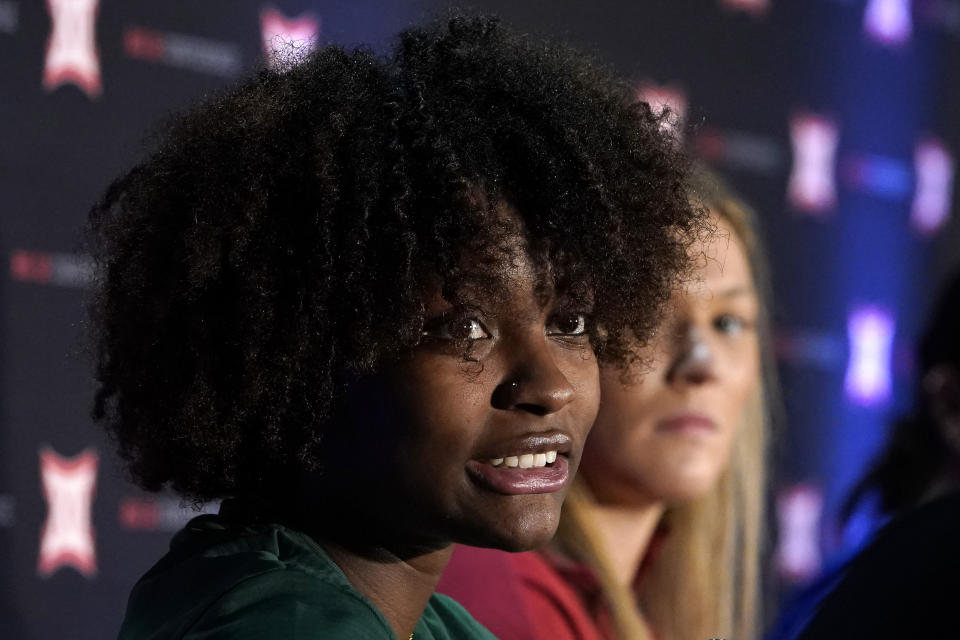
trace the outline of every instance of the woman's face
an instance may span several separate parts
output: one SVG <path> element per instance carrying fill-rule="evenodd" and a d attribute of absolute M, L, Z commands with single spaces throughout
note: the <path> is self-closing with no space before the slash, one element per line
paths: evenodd
<path fill-rule="evenodd" d="M 693 249 L 698 264 L 696 276 L 683 291 L 676 294 L 664 325 L 651 345 L 652 368 L 642 368 L 626 380 L 615 367 L 601 370 L 602 400 L 596 424 L 587 443 L 581 470 L 598 499 L 611 504 L 633 505 L 690 500 L 711 490 L 728 463 L 735 433 L 749 397 L 759 385 L 759 346 L 755 327 L 758 313 L 758 301 L 748 262 L 740 241 L 726 222 L 714 216 L 720 232 Z"/>
<path fill-rule="evenodd" d="M 588 309 L 568 308 L 553 296 L 546 300 L 537 290 L 533 267 L 526 255 L 518 255 L 504 277 L 506 295 L 472 301 L 469 310 L 455 308 L 441 297 L 438 286 L 425 300 L 427 320 L 422 343 L 391 369 L 363 383 L 351 395 L 351 411 L 358 426 L 352 437 L 356 451 L 337 446 L 345 455 L 327 477 L 350 494 L 354 510 L 365 526 L 415 545 L 442 545 L 453 541 L 516 551 L 547 543 L 557 527 L 562 502 L 579 462 L 586 435 L 595 418 L 599 402 L 598 367 L 587 336 Z M 344 488 L 342 476 L 355 479 Z"/>

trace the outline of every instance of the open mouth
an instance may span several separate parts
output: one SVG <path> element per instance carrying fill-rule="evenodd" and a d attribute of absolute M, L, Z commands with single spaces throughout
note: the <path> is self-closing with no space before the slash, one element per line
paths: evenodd
<path fill-rule="evenodd" d="M 522 469 L 541 468 L 552 465 L 556 462 L 558 454 L 557 450 L 551 450 L 544 453 L 530 453 L 497 458 L 487 461 L 491 466 L 496 467 L 517 468 Z"/>
<path fill-rule="evenodd" d="M 559 430 L 549 432 L 529 433 L 523 436 L 505 439 L 489 446 L 482 455 L 467 462 L 466 468 L 469 476 L 481 488 L 504 495 L 512 495 L 550 493 L 558 491 L 567 484 L 570 474 L 568 460 L 573 448 L 573 442 L 569 436 Z"/>
<path fill-rule="evenodd" d="M 532 454 L 528 453 L 485 460 L 470 460 L 466 467 L 469 475 L 476 483 L 485 489 L 504 495 L 516 495 L 550 493 L 558 491 L 565 486 L 569 478 L 569 467 L 567 457 L 554 451 Z"/>

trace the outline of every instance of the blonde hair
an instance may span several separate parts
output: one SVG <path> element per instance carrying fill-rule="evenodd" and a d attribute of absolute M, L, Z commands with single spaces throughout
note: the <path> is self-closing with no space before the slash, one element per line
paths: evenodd
<path fill-rule="evenodd" d="M 748 640 L 754 636 L 759 620 L 760 596 L 760 559 L 763 541 L 769 394 L 774 387 L 767 306 L 762 303 L 758 329 L 762 364 L 761 383 L 749 399 L 736 432 L 729 464 L 709 494 L 690 502 L 670 506 L 661 518 L 670 530 L 636 593 L 618 581 L 596 525 L 590 515 L 594 500 L 583 476 L 577 478 L 565 503 L 556 540 L 557 545 L 591 567 L 596 574 L 620 640 L 651 640 L 648 625 L 661 640 L 704 640 L 715 637 Z M 750 209 L 726 190 L 717 179 L 702 169 L 693 181 L 693 198 L 731 227 L 744 247 L 760 300 L 768 300 L 768 273 Z"/>

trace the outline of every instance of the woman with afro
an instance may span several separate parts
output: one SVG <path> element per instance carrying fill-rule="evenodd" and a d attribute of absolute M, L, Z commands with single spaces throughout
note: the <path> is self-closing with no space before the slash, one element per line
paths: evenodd
<path fill-rule="evenodd" d="M 327 46 L 283 69 L 266 71 L 168 122 L 143 162 L 118 179 L 91 212 L 91 230 L 98 277 L 93 313 L 97 350 L 95 417 L 112 435 L 136 482 L 147 490 L 171 489 L 189 501 L 223 500 L 219 514 L 196 517 L 174 538 L 169 552 L 132 589 L 121 638 L 490 638 L 462 608 L 433 590 L 456 542 L 509 550 L 531 549 L 549 541 L 599 403 L 598 364 L 629 365 L 685 266 L 687 248 L 704 223 L 686 199 L 686 163 L 649 108 L 590 61 L 564 47 L 515 34 L 491 18 L 454 16 L 440 24 L 404 32 L 391 56 Z"/>

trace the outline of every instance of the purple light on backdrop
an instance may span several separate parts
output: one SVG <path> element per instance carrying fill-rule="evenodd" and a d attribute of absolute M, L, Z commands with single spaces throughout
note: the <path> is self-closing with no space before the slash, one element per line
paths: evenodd
<path fill-rule="evenodd" d="M 291 19 L 273 7 L 262 9 L 260 16 L 260 21 L 264 52 L 271 66 L 276 67 L 282 62 L 283 58 L 282 54 L 287 50 L 293 50 L 297 56 L 305 55 L 314 48 L 319 40 L 320 20 L 311 13 L 305 13 Z"/>
<path fill-rule="evenodd" d="M 794 159 L 788 186 L 788 199 L 795 209 L 822 218 L 836 204 L 835 160 L 839 137 L 839 129 L 831 119 L 817 114 L 803 113 L 793 117 L 790 124 L 790 132 Z"/>
<path fill-rule="evenodd" d="M 874 40 L 885 46 L 894 47 L 904 45 L 910 38 L 912 33 L 911 0 L 869 0 L 865 10 L 863 24 L 865 32 Z"/>
<path fill-rule="evenodd" d="M 808 579 L 818 574 L 822 564 L 822 557 L 818 542 L 823 505 L 822 492 L 814 486 L 803 484 L 785 489 L 777 498 L 777 513 L 779 524 L 779 537 L 775 560 L 778 571 L 782 577 L 794 582 Z"/>
<path fill-rule="evenodd" d="M 848 317 L 848 336 L 850 347 L 850 354 L 845 379 L 845 392 L 849 401 L 859 406 L 873 406 L 886 402 L 891 396 L 891 361 L 895 322 L 893 315 L 887 310 L 872 306 L 863 306 L 854 310 Z"/>
<path fill-rule="evenodd" d="M 911 214 L 911 223 L 921 234 L 930 235 L 936 232 L 946 221 L 949 216 L 952 197 L 955 166 L 954 159 L 946 147 L 939 140 L 927 139 L 918 144 L 914 157 L 916 181 L 916 187 Z"/>

